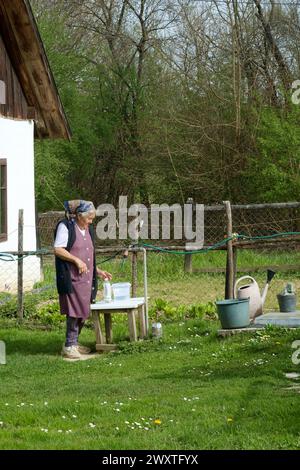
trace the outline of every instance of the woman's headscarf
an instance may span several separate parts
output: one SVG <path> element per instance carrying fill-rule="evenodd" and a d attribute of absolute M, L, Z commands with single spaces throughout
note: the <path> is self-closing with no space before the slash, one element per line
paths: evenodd
<path fill-rule="evenodd" d="M 81 200 L 71 200 L 69 201 L 65 201 L 64 204 L 65 209 L 67 218 L 73 218 L 79 213 L 90 212 L 95 211 L 95 208 L 93 202 L 89 201 Z"/>

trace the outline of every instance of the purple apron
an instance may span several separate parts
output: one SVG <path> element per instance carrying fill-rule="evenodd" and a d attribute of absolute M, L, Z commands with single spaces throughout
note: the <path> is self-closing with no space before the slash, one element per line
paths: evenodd
<path fill-rule="evenodd" d="M 86 229 L 84 237 L 76 225 L 75 223 L 76 239 L 69 253 L 77 257 L 87 265 L 88 273 L 79 274 L 78 268 L 74 263 L 70 263 L 70 271 L 73 290 L 72 294 L 59 294 L 59 300 L 61 313 L 72 317 L 85 319 L 89 317 L 90 309 L 92 286 L 94 258 L 94 249 L 90 234 L 88 229 Z"/>

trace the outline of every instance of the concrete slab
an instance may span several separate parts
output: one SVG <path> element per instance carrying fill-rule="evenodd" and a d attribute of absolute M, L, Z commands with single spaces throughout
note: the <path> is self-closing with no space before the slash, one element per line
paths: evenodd
<path fill-rule="evenodd" d="M 287 328 L 295 328 L 300 327 L 300 311 L 298 310 L 294 312 L 273 312 L 267 313 L 255 318 L 254 323 L 255 326 L 275 325 L 280 326 Z"/>
<path fill-rule="evenodd" d="M 217 333 L 217 335 L 222 337 L 226 337 L 242 333 L 252 333 L 262 329 L 263 327 L 264 329 L 264 325 L 254 325 L 252 324 L 248 326 L 249 327 L 230 329 L 219 329 Z"/>

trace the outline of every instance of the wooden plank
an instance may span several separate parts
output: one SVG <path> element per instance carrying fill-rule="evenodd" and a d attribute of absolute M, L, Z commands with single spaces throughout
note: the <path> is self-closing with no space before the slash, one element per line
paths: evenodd
<path fill-rule="evenodd" d="M 130 341 L 137 341 L 136 319 L 136 317 L 137 309 L 128 309 L 127 313 L 128 315 L 128 321 L 129 331 Z"/>
<path fill-rule="evenodd" d="M 103 336 L 101 328 L 100 317 L 99 313 L 95 311 L 92 312 L 92 316 L 94 323 L 95 332 L 96 338 L 96 344 L 102 344 L 104 343 Z"/>
<path fill-rule="evenodd" d="M 108 312 L 106 310 L 104 314 L 105 333 L 106 339 L 106 343 L 108 344 L 112 343 L 112 318 L 110 313 L 106 313 Z"/>
<path fill-rule="evenodd" d="M 139 324 L 140 338 L 144 339 L 147 335 L 146 321 L 145 314 L 145 306 L 143 305 L 138 308 L 139 322 Z"/>
<path fill-rule="evenodd" d="M 115 344 L 96 344 L 96 351 L 102 351 L 107 352 L 117 350 L 117 345 Z"/>
<path fill-rule="evenodd" d="M 232 211 L 237 210 L 252 210 L 273 209 L 299 208 L 300 206 L 300 202 L 296 202 L 278 203 L 271 203 L 259 204 L 237 205 L 231 205 Z M 206 211 L 223 211 L 225 210 L 224 205 L 213 205 L 211 206 L 205 206 L 204 209 Z"/>
<path fill-rule="evenodd" d="M 0 37 L 0 79 L 4 81 L 6 86 L 6 104 L 0 107 L 0 113 L 4 116 L 13 118 L 18 119 L 27 119 L 27 103 L 21 86 L 13 67 L 2 38 Z"/>

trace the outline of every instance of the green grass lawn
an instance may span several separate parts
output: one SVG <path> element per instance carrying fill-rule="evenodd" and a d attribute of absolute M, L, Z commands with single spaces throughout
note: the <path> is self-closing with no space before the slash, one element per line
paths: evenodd
<path fill-rule="evenodd" d="M 5 341 L 7 348 L 7 365 L 0 365 L 0 449 L 187 449 L 300 449 L 300 405 L 299 382 L 284 377 L 286 372 L 300 372 L 300 365 L 294 365 L 291 361 L 293 340 L 300 339 L 300 331 L 269 328 L 254 334 L 245 334 L 225 339 L 218 338 L 216 333 L 220 323 L 216 320 L 191 319 L 173 322 L 163 320 L 163 339 L 129 343 L 125 318 L 114 323 L 113 332 L 120 349 L 116 353 L 104 354 L 88 361 L 69 363 L 59 357 L 64 338 L 64 325 L 56 326 L 48 331 L 37 329 L 47 317 L 30 318 L 30 314 L 39 303 L 53 319 L 57 313 L 57 296 L 54 286 L 53 262 L 45 263 L 45 280 L 39 287 L 52 285 L 52 289 L 26 296 L 26 322 L 19 328 L 13 318 L 13 303 L 2 304 L 0 311 L 0 339 Z M 187 274 L 183 273 L 183 257 L 151 254 L 148 261 L 150 308 L 154 305 L 156 299 L 162 299 L 174 306 L 206 303 L 224 297 L 224 274 Z M 245 253 L 238 261 L 245 265 L 280 263 L 297 264 L 298 253 L 268 254 L 264 260 L 254 253 Z M 266 308 L 277 308 L 276 294 L 291 280 L 299 291 L 300 281 L 298 273 L 282 274 L 275 276 L 267 301 Z M 118 259 L 105 264 L 103 268 L 113 273 L 115 282 L 130 280 L 130 263 Z M 194 266 L 224 266 L 224 252 L 195 256 Z M 84 328 L 81 342 L 92 347 L 96 344 L 92 328 Z M 139 263 L 139 294 L 142 294 L 142 264 Z M 262 288 L 265 275 L 254 275 Z"/>
<path fill-rule="evenodd" d="M 300 332 L 271 329 L 256 334 L 220 339 L 216 336 L 217 321 L 191 320 L 184 323 L 164 324 L 163 340 L 149 340 L 133 344 L 123 341 L 117 353 L 103 354 L 92 360 L 72 363 L 63 360 L 59 355 L 65 330 L 41 331 L 12 327 L 0 328 L 0 338 L 7 344 L 7 364 L 0 366 L 0 449 L 254 449 L 300 449 L 300 390 L 288 389 L 294 383 L 285 377 L 285 372 L 300 371 L 291 361 L 291 344 L 294 339 L 300 339 Z M 94 345 L 94 332 L 86 328 L 83 333 L 83 344 Z M 117 325 L 116 339 L 124 339 L 122 325 Z"/>

